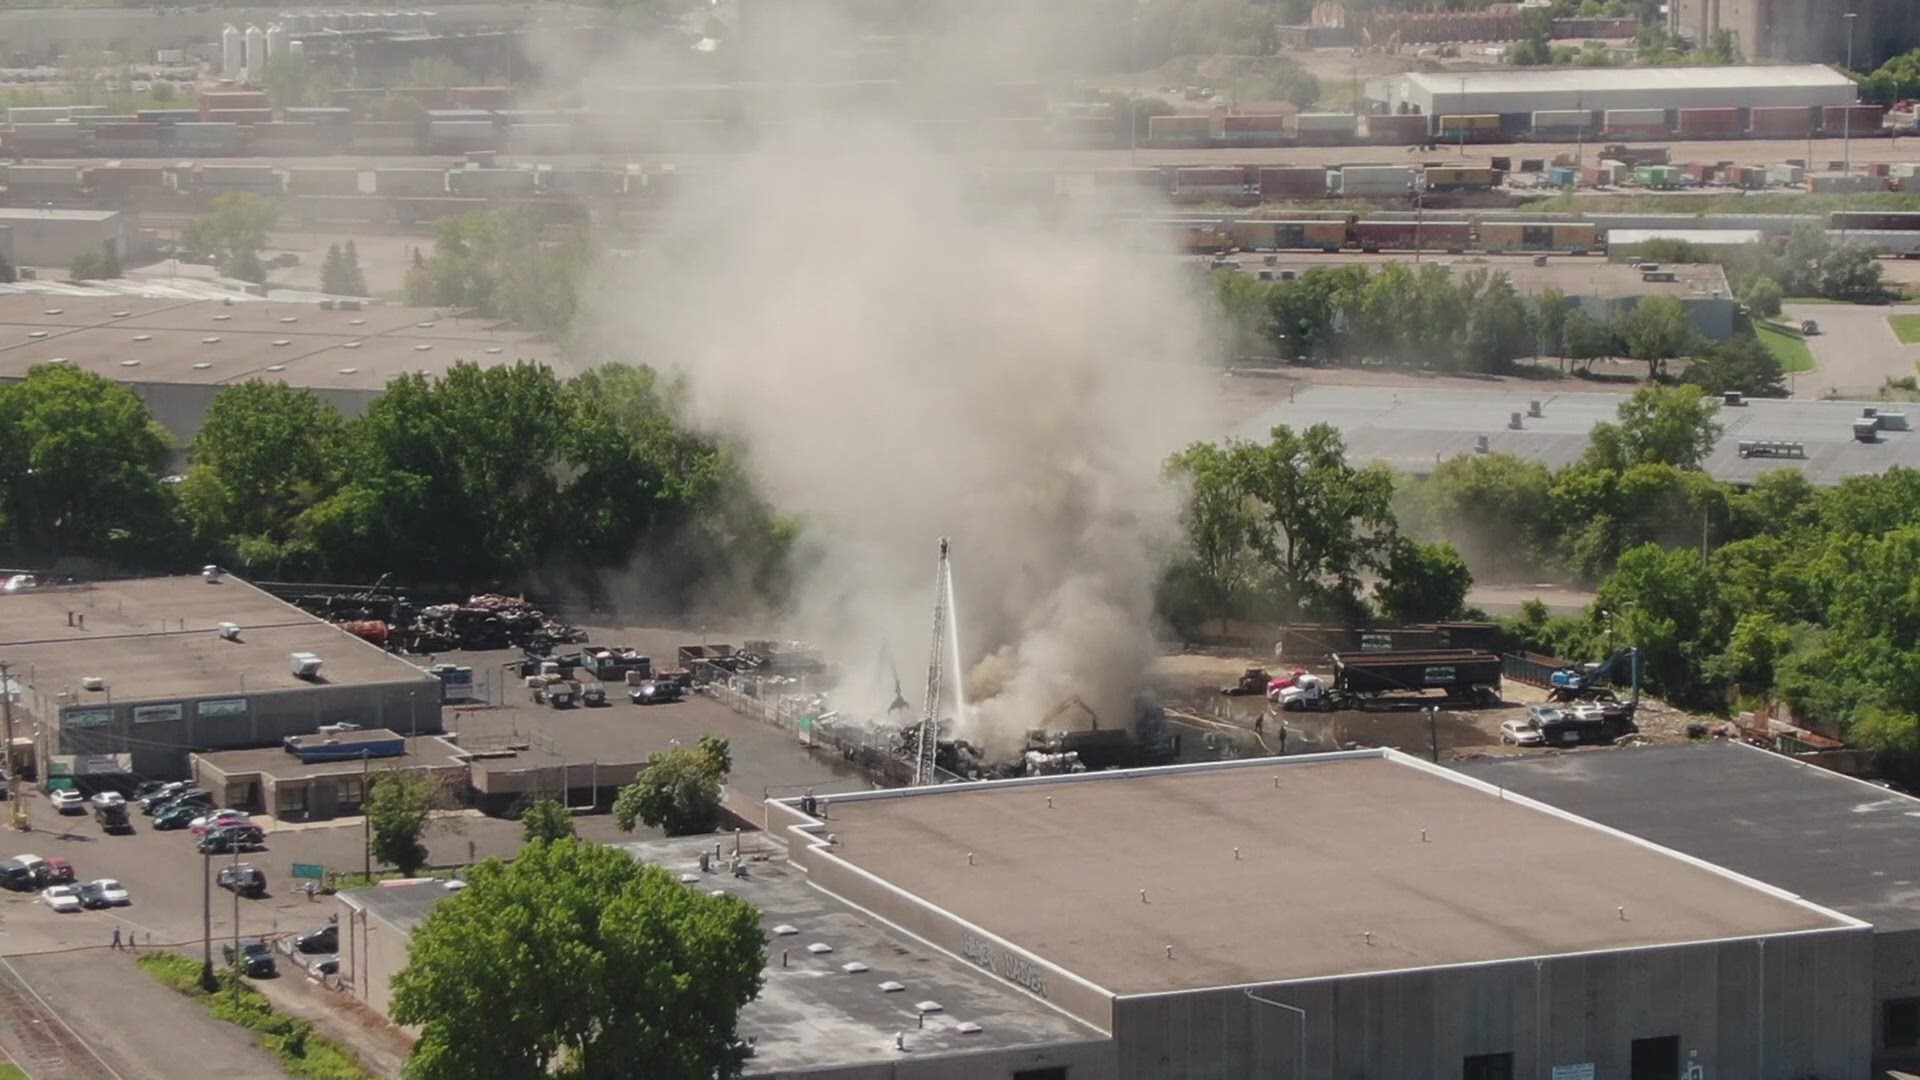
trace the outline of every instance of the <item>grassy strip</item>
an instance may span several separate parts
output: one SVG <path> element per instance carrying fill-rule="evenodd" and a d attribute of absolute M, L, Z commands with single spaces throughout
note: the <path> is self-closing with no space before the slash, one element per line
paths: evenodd
<path fill-rule="evenodd" d="M 138 957 L 136 963 L 159 981 L 179 992 L 199 1000 L 215 1018 L 256 1031 L 263 1046 L 276 1055 L 288 1076 L 306 1080 L 370 1080 L 370 1076 L 345 1049 L 314 1033 L 310 1022 L 277 1013 L 263 996 L 230 971 L 215 969 L 221 988 L 211 994 L 201 986 L 202 963 L 174 952 L 148 952 Z"/>
<path fill-rule="evenodd" d="M 1920 343 L 1920 314 L 1904 314 L 1889 317 L 1888 321 L 1900 342 L 1907 344 Z"/>
<path fill-rule="evenodd" d="M 1757 338 L 1779 364 L 1783 373 L 1790 374 L 1813 370 L 1815 360 L 1803 337 L 1796 329 L 1773 323 L 1757 322 L 1755 328 Z"/>
<path fill-rule="evenodd" d="M 23 1071 L 20 1067 L 11 1063 L 0 1063 L 0 1080 L 29 1080 L 28 1074 Z"/>

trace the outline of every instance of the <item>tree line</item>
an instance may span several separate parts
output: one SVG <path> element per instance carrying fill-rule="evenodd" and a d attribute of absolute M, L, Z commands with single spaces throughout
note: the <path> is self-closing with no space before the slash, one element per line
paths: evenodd
<path fill-rule="evenodd" d="M 1745 489 L 1713 480 L 1700 467 L 1721 432 L 1717 402 L 1694 387 L 1646 386 L 1620 405 L 1616 421 L 1596 425 L 1583 458 L 1560 469 L 1505 454 L 1462 454 L 1420 478 L 1347 463 L 1338 433 L 1323 424 L 1298 432 L 1276 427 L 1267 443 L 1196 444 L 1171 458 L 1167 468 L 1188 490 L 1184 544 L 1161 586 L 1163 610 L 1176 627 L 1197 629 L 1213 618 L 1413 621 L 1461 615 L 1473 567 L 1497 567 L 1504 580 L 1567 579 L 1595 584 L 1598 599 L 1582 615 L 1552 616 L 1536 602 L 1504 622 L 1513 646 L 1581 662 L 1631 644 L 1642 648 L 1645 684 L 1682 705 L 1719 712 L 1774 701 L 1871 748 L 1920 750 L 1920 553 L 1920 472 L 1900 468 L 1816 489 L 1797 468 L 1769 472 Z"/>
<path fill-rule="evenodd" d="M 67 365 L 37 365 L 20 384 L 0 385 L 0 559 L 17 566 L 62 564 L 162 571 L 219 561 L 249 576 L 355 581 L 391 573 L 402 582 L 472 585 L 569 581 L 568 573 L 622 566 L 639 550 L 657 554 L 676 570 L 658 581 L 658 599 L 676 602 L 725 575 L 775 590 L 792 529 L 757 496 L 730 449 L 687 428 L 681 420 L 682 387 L 647 368 L 608 364 L 565 379 L 543 366 L 525 362 L 487 369 L 463 362 L 437 378 L 411 374 L 395 379 L 362 417 L 347 417 L 312 393 L 277 383 L 247 382 L 220 391 L 190 448 L 185 474 L 168 475 L 172 443 L 130 388 Z"/>

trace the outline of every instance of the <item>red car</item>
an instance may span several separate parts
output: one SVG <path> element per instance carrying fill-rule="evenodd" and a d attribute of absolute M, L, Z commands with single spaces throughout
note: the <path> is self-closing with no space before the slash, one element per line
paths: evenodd
<path fill-rule="evenodd" d="M 196 819 L 191 828 L 192 834 L 197 837 L 205 835 L 209 830 L 231 826 L 251 824 L 250 814 L 235 810 L 225 810 Z"/>
<path fill-rule="evenodd" d="M 68 859 L 57 857 L 50 857 L 45 860 L 45 871 L 46 881 L 50 884 L 72 884 L 76 879 L 75 870 Z"/>

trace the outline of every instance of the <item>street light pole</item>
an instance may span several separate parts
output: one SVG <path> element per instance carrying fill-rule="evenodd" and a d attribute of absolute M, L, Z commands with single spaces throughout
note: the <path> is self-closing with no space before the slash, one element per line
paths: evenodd
<path fill-rule="evenodd" d="M 1850 145 L 1850 127 L 1852 107 L 1850 102 L 1843 115 L 1843 171 L 1850 176 L 1851 170 Z M 1857 12 L 1848 12 L 1843 15 L 1847 33 L 1847 57 L 1846 66 L 1851 80 L 1853 68 L 1854 29 Z"/>

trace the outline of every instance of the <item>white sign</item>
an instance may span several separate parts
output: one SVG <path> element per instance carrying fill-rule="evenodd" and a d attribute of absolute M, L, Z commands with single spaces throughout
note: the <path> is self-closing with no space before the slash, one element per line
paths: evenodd
<path fill-rule="evenodd" d="M 87 729 L 106 727 L 112 723 L 112 709 L 68 709 L 62 715 L 61 724 L 63 730 Z"/>
<path fill-rule="evenodd" d="M 1592 1062 L 1567 1065 L 1554 1065 L 1551 1072 L 1551 1080 L 1595 1080 L 1595 1066 Z"/>
<path fill-rule="evenodd" d="M 204 700 L 197 703 L 196 708 L 197 716 L 203 718 L 229 716 L 246 716 L 248 711 L 248 703 L 246 699 L 223 699 L 221 700 Z"/>
<path fill-rule="evenodd" d="M 180 720 L 184 714 L 184 707 L 178 703 L 171 704 L 140 706 L 132 710 L 133 723 L 144 723 L 174 721 Z"/>

